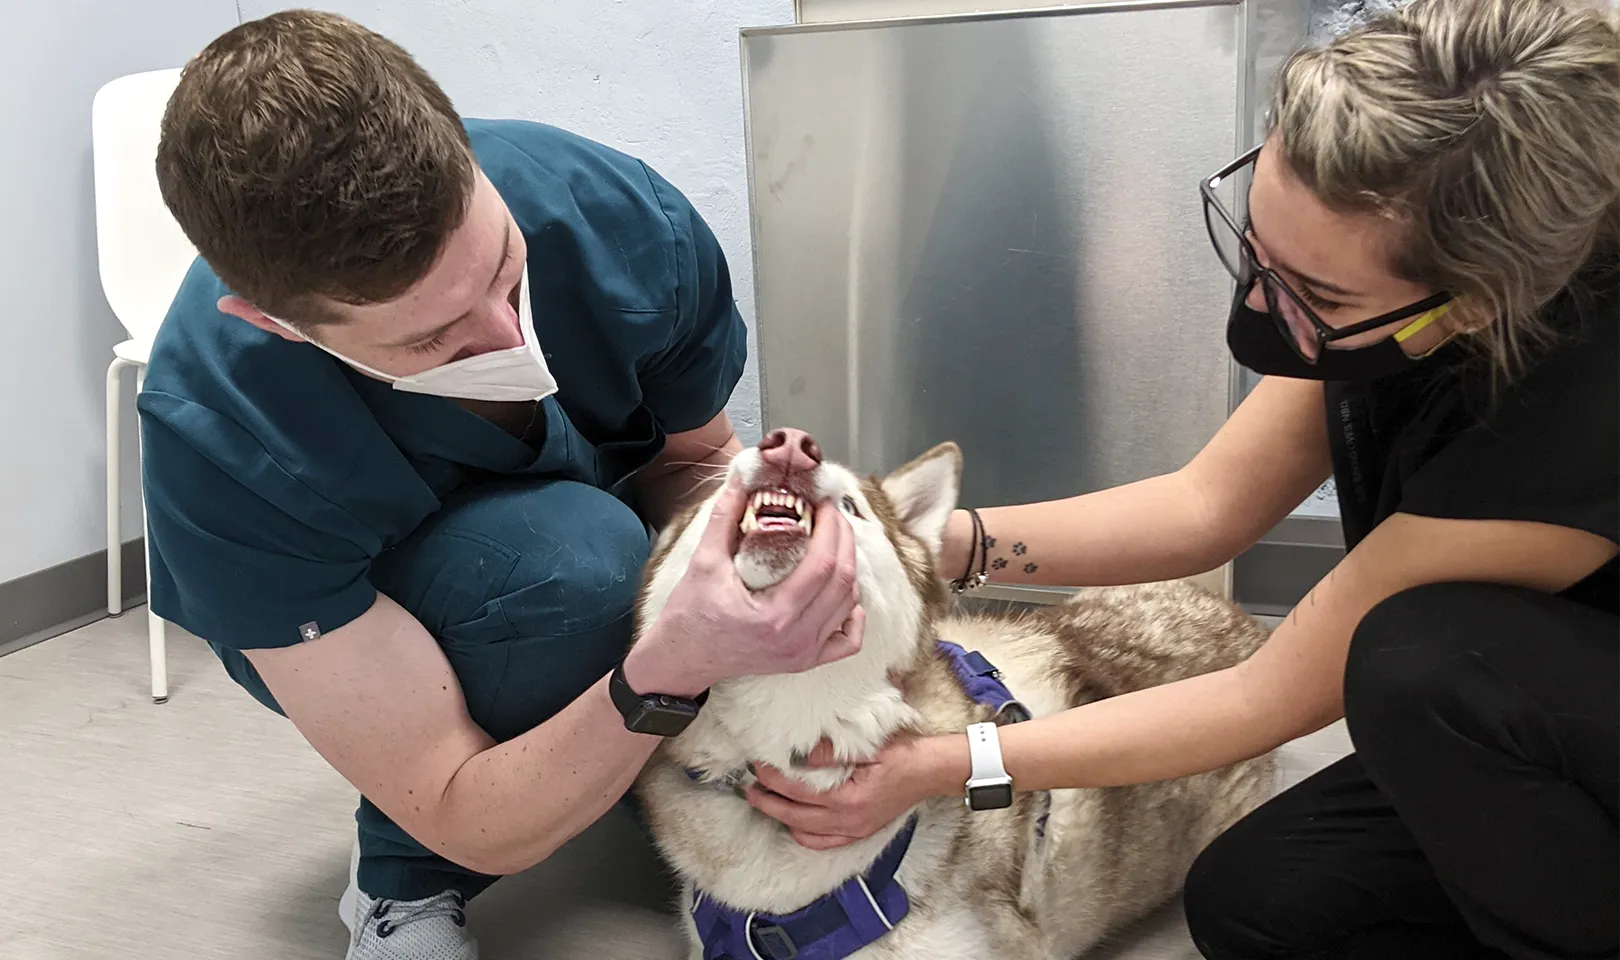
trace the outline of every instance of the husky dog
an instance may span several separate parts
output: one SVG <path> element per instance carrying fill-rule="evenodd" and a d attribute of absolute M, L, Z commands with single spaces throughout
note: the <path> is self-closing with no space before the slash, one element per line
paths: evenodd
<path fill-rule="evenodd" d="M 801 761 L 825 737 L 841 761 L 869 758 L 895 733 L 958 733 L 991 713 L 967 694 L 937 642 L 944 640 L 988 657 L 1015 698 L 1035 716 L 1237 664 L 1262 644 L 1264 630 L 1235 606 L 1185 582 L 1084 590 L 1068 602 L 1027 614 L 967 615 L 948 612 L 948 593 L 934 562 L 948 517 L 957 504 L 963 457 L 955 444 L 944 443 L 881 480 L 864 479 L 822 458 L 810 438 L 796 431 L 779 431 L 735 457 L 729 468 L 750 495 L 734 564 L 743 582 L 754 591 L 776 584 L 804 557 L 816 504 L 836 503 L 854 529 L 859 594 L 867 616 L 863 648 L 855 655 L 799 674 L 745 677 L 718 683 L 686 731 L 662 744 L 637 781 L 637 790 L 657 844 L 681 879 L 692 958 L 749 960 L 854 956 L 867 960 L 944 960 L 998 958 L 1068 960 L 1166 902 L 1179 888 L 1193 859 L 1213 838 L 1272 793 L 1274 765 L 1270 755 L 1203 774 L 1135 787 L 1018 793 L 1009 808 L 973 811 L 959 798 L 932 800 L 866 840 L 821 853 L 798 846 L 782 825 L 756 811 L 738 795 L 750 763 L 766 762 L 822 790 L 843 781 L 849 769 L 808 769 Z M 796 916 L 876 869 L 903 892 L 903 913 L 862 878 L 857 891 L 882 923 L 876 933 L 807 945 L 758 920 Z M 646 569 L 637 622 L 650 624 L 687 568 L 715 503 L 712 497 L 689 508 L 661 534 Z M 702 905 L 746 918 L 745 940 L 704 946 Z"/>

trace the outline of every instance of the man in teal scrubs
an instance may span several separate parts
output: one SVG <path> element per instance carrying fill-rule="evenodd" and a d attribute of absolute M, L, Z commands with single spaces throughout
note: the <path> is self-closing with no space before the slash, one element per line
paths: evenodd
<path fill-rule="evenodd" d="M 498 876 L 536 864 L 618 801 L 659 739 L 634 729 L 608 691 L 614 669 L 633 693 L 694 699 L 724 677 L 807 668 L 859 648 L 849 531 L 835 510 L 822 511 L 804 569 L 772 592 L 748 594 L 729 566 L 743 494 L 728 489 L 689 577 L 627 658 L 633 605 L 650 532 L 739 447 L 723 408 L 744 366 L 746 331 L 734 304 L 724 255 L 701 217 L 675 188 L 634 158 L 552 127 L 528 122 L 461 120 L 436 84 L 397 46 L 343 18 L 306 11 L 276 14 L 225 33 L 189 64 L 165 116 L 157 169 L 166 202 L 202 255 L 183 282 L 155 344 L 141 409 L 154 612 L 203 638 L 246 691 L 287 718 L 359 791 L 357 869 L 342 907 L 354 958 L 476 958 L 462 907 Z"/>

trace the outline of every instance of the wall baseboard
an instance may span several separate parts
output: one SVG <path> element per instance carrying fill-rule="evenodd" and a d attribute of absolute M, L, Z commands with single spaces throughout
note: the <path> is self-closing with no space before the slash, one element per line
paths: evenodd
<path fill-rule="evenodd" d="M 103 550 L 0 584 L 0 655 L 5 655 L 95 621 L 106 616 L 106 551 Z M 126 611 L 145 602 L 145 568 L 144 539 L 139 539 L 122 544 L 122 590 Z"/>

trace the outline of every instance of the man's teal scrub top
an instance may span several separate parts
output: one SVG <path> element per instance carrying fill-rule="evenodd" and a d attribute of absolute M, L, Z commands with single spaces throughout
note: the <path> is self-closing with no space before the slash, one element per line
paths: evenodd
<path fill-rule="evenodd" d="M 376 597 L 367 575 L 373 558 L 412 532 L 454 487 L 477 475 L 523 473 L 576 480 L 610 490 L 660 452 L 667 434 L 699 428 L 721 412 L 745 365 L 747 331 L 735 307 L 724 255 L 706 224 L 680 192 L 638 160 L 556 128 L 530 122 L 467 120 L 476 160 L 505 200 L 527 243 L 530 292 L 538 340 L 559 385 L 524 441 L 445 399 L 399 391 L 358 373 L 311 345 L 286 341 L 218 311 L 215 302 L 229 291 L 200 258 L 188 273 L 156 339 L 144 391 L 139 398 L 152 570 L 152 610 L 228 652 L 293 645 L 306 623 L 330 633 L 366 611 Z M 237 653 L 225 662 L 233 675 L 246 666 Z"/>

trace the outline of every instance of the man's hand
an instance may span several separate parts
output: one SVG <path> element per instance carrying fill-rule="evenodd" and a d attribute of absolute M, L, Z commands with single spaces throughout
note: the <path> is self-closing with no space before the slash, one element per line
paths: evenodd
<path fill-rule="evenodd" d="M 857 597 L 854 536 L 844 516 L 829 503 L 817 507 L 810 544 L 802 561 L 781 583 L 755 594 L 742 583 L 733 566 L 747 496 L 734 476 L 719 496 L 687 572 L 671 594 L 660 616 L 649 626 L 625 662 L 626 678 L 635 689 L 692 697 L 721 680 L 746 675 L 800 672 L 856 653 L 861 647 L 864 619 Z"/>
<path fill-rule="evenodd" d="M 754 770 L 758 783 L 747 788 L 746 798 L 753 807 L 788 826 L 796 842 L 809 849 L 822 850 L 833 849 L 870 837 L 923 801 L 948 792 L 950 757 L 943 738 L 922 738 L 900 735 L 891 740 L 873 759 L 858 763 L 850 779 L 832 790 L 820 793 L 769 765 L 759 765 Z M 811 752 L 805 766 L 816 768 L 845 766 L 834 759 L 830 744 L 824 742 Z"/>

